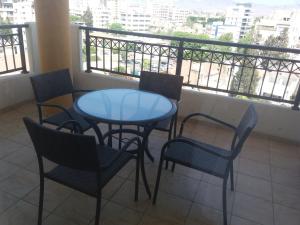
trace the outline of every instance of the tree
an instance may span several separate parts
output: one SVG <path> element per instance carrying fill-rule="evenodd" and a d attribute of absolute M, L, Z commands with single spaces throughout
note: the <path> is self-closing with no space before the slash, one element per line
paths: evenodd
<path fill-rule="evenodd" d="M 88 7 L 87 10 L 86 10 L 81 18 L 84 23 L 88 26 L 93 26 L 93 17 L 91 9 Z"/>
<path fill-rule="evenodd" d="M 113 23 L 109 25 L 109 29 L 121 31 L 124 31 L 125 30 L 122 25 L 123 24 L 117 23 Z"/>
<path fill-rule="evenodd" d="M 233 91 L 244 93 L 248 93 L 248 90 L 250 94 L 255 94 L 256 87 L 259 80 L 258 71 L 253 68 L 245 67 L 240 67 L 236 74 L 234 75 L 231 83 L 230 90 Z"/>
<path fill-rule="evenodd" d="M 79 16 L 74 15 L 70 15 L 70 19 L 71 23 L 81 22 L 81 17 Z"/>
<path fill-rule="evenodd" d="M 243 93 L 247 93 L 254 94 L 259 80 L 259 76 L 258 72 L 255 68 L 251 68 L 252 65 L 242 65 L 234 76 L 231 82 L 230 90 Z M 245 35 L 242 39 L 240 39 L 239 43 L 246 44 L 252 44 L 256 42 L 257 38 L 255 34 L 254 29 L 253 29 Z M 258 51 L 255 49 L 242 48 L 238 48 L 236 52 L 241 53 L 246 55 L 250 54 L 251 55 L 257 55 Z"/>
<path fill-rule="evenodd" d="M 12 34 L 12 29 L 10 28 L 6 29 L 0 29 L 0 35 L 7 35 Z M 0 18 L 0 25 L 10 25 L 11 23 L 8 19 L 6 20 L 1 17 Z"/>
<path fill-rule="evenodd" d="M 282 33 L 278 36 L 276 36 L 276 37 L 272 35 L 268 37 L 264 44 L 265 46 L 282 48 L 286 48 L 288 45 L 288 30 L 289 29 L 285 28 Z M 265 51 L 262 51 L 261 55 L 266 56 L 278 58 L 285 58 L 286 56 L 287 55 L 281 52 L 275 51 L 263 50 Z"/>
<path fill-rule="evenodd" d="M 150 71 L 150 60 L 148 59 L 144 59 L 143 62 L 143 70 L 148 70 L 149 69 Z"/>
<path fill-rule="evenodd" d="M 173 32 L 172 35 L 176 37 L 190 38 L 197 39 L 202 39 L 208 40 L 209 38 L 210 40 L 209 35 L 205 34 L 196 34 L 185 32 L 177 31 L 179 32 Z M 185 45 L 183 46 L 190 48 L 201 48 L 206 45 L 201 43 L 185 42 Z M 178 46 L 179 42 L 180 41 L 176 41 L 172 40 L 171 43 L 172 46 Z"/>
<path fill-rule="evenodd" d="M 194 16 L 189 16 L 188 18 L 187 16 L 186 24 L 188 27 L 193 28 L 193 25 L 198 22 L 198 17 Z"/>
<path fill-rule="evenodd" d="M 218 39 L 219 41 L 228 42 L 232 42 L 233 40 L 233 34 L 231 33 L 225 33 L 221 35 Z M 220 45 L 216 45 L 218 46 L 215 46 L 215 49 L 219 51 L 226 52 L 231 52 L 231 49 L 233 49 L 229 46 L 223 45 L 225 46 Z"/>

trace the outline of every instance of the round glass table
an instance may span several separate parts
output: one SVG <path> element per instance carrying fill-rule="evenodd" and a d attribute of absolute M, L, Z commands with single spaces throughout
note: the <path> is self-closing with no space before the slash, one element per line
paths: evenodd
<path fill-rule="evenodd" d="M 143 126 L 143 132 L 131 130 L 134 133 L 142 137 L 142 150 L 139 158 L 141 159 L 141 170 L 146 189 L 150 198 L 151 194 L 147 181 L 144 166 L 144 151 L 148 152 L 147 144 L 150 133 L 158 122 L 172 117 L 177 112 L 177 106 L 167 98 L 159 94 L 132 89 L 106 89 L 104 90 L 100 90 L 87 93 L 77 99 L 74 104 L 74 109 L 90 123 L 94 129 L 100 141 L 103 136 L 99 128 L 94 122 L 103 122 L 109 124 L 109 133 L 111 129 L 112 124 L 122 125 L 120 127 L 124 125 L 132 125 Z M 129 132 L 130 129 L 124 129 L 120 128 L 120 132 Z M 111 138 L 109 143 L 111 146 Z"/>

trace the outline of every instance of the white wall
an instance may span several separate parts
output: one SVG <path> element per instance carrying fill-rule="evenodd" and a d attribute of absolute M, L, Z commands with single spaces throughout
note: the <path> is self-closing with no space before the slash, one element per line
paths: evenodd
<path fill-rule="evenodd" d="M 30 70 L 28 74 L 21 74 L 21 72 L 16 72 L 12 74 L 5 74 L 0 76 L 0 109 L 2 109 L 26 101 L 33 99 L 33 95 L 32 88 L 30 82 L 30 76 L 39 72 L 39 60 L 36 37 L 36 28 L 34 23 L 29 23 L 29 28 L 26 28 L 26 37 L 28 49 L 28 58 Z"/>
<path fill-rule="evenodd" d="M 184 116 L 193 112 L 203 112 L 219 118 L 233 124 L 237 124 L 248 105 L 249 101 L 218 95 L 204 93 L 187 89 L 183 89 L 182 96 L 182 101 L 180 108 L 179 115 Z M 255 129 L 255 131 L 266 134 L 287 139 L 298 142 L 300 142 L 300 112 L 292 110 L 290 108 L 260 103 L 254 103 L 258 114 L 258 123 Z M 77 72 L 74 76 L 76 86 L 81 88 L 94 89 L 116 88 L 120 87 L 137 88 L 139 83 L 137 81 L 122 79 L 122 78 L 92 73 Z"/>
<path fill-rule="evenodd" d="M 1 109 L 29 100 L 33 98 L 33 95 L 31 86 L 29 78 L 31 76 L 28 74 L 16 74 L 12 75 L 1 75 L 0 78 L 0 109 Z"/>

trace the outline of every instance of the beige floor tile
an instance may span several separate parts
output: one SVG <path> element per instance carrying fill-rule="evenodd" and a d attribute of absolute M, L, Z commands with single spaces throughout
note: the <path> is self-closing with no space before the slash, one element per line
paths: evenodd
<path fill-rule="evenodd" d="M 1 182 L 0 183 L 0 189 L 20 198 L 24 197 L 24 196 L 30 192 L 39 185 L 39 177 L 35 174 L 22 169 L 21 169 L 19 170 L 18 170 L 12 175 L 6 179 Z"/>
<path fill-rule="evenodd" d="M 50 215 L 43 221 L 43 225 L 80 225 L 80 224 L 72 222 L 65 218 L 52 214 Z"/>
<path fill-rule="evenodd" d="M 233 215 L 250 220 L 256 222 L 260 224 L 268 225 L 272 225 L 273 223 L 273 209 L 272 202 L 240 193 L 236 192 L 235 197 L 233 208 Z"/>
<path fill-rule="evenodd" d="M 285 140 L 272 140 L 270 150 L 273 152 L 275 152 L 287 157 L 300 157 L 300 145 L 298 144 L 292 143 Z"/>
<path fill-rule="evenodd" d="M 236 216 L 232 216 L 230 225 L 259 225 L 258 223 L 244 219 Z"/>
<path fill-rule="evenodd" d="M 279 153 L 275 152 L 271 152 L 271 165 L 274 166 L 284 169 L 287 169 L 296 171 L 300 171 L 300 158 L 294 157 L 287 157 Z"/>
<path fill-rule="evenodd" d="M 245 146 L 250 147 L 261 149 L 269 149 L 270 147 L 270 139 L 266 136 L 255 133 L 252 133 L 248 138 L 245 143 Z"/>
<path fill-rule="evenodd" d="M 244 147 L 241 152 L 240 155 L 241 159 L 242 158 L 253 160 L 261 163 L 268 164 L 270 163 L 270 153 L 269 149 L 261 149 L 249 147 Z"/>
<path fill-rule="evenodd" d="M 22 148 L 17 151 L 16 151 L 4 158 L 3 159 L 3 160 L 11 163 L 21 167 L 25 167 L 27 166 L 35 160 L 37 160 L 37 158 L 36 154 L 33 149 L 23 146 Z"/>
<path fill-rule="evenodd" d="M 127 178 L 133 173 L 135 173 L 136 165 L 136 164 L 135 160 L 131 160 L 131 161 L 127 163 L 125 167 L 124 167 L 119 171 L 117 175 L 121 177 L 126 179 Z"/>
<path fill-rule="evenodd" d="M 115 193 L 120 189 L 122 185 L 125 181 L 125 179 L 118 176 L 114 176 L 109 182 L 103 189 L 102 192 L 102 197 L 108 200 L 110 200 Z"/>
<path fill-rule="evenodd" d="M 260 163 L 255 161 L 242 158 L 240 158 L 239 161 L 239 165 L 238 172 L 241 173 L 252 176 L 265 179 L 267 180 L 271 180 L 270 171 L 270 166 L 267 164 Z"/>
<path fill-rule="evenodd" d="M 271 182 L 266 180 L 253 177 L 241 174 L 238 174 L 236 189 L 238 191 L 247 194 L 257 197 L 262 198 L 267 200 L 272 201 L 272 189 Z"/>
<path fill-rule="evenodd" d="M 300 189 L 297 189 L 288 187 L 278 184 L 274 183 L 273 186 L 273 197 L 274 203 L 280 204 L 285 206 L 288 207 L 300 210 Z"/>
<path fill-rule="evenodd" d="M 223 223 L 223 215 L 221 211 L 217 211 L 217 210 L 206 207 L 202 205 L 197 204 L 193 204 L 189 215 L 188 216 L 186 221 L 186 225 L 222 225 Z M 230 218 L 230 214 L 228 214 L 228 223 L 229 225 Z"/>
<path fill-rule="evenodd" d="M 178 174 L 186 176 L 194 179 L 201 180 L 204 174 L 200 171 L 194 169 L 188 168 L 188 167 L 177 164 L 176 164 L 174 172 Z M 172 163 L 173 162 L 169 163 L 169 170 L 171 169 Z"/>
<path fill-rule="evenodd" d="M 191 206 L 192 202 L 162 192 L 159 192 L 157 198 L 156 205 L 150 205 L 145 214 L 151 216 L 149 217 L 161 218 L 161 219 L 176 223 L 183 223 L 185 220 L 187 216 Z"/>
<path fill-rule="evenodd" d="M 24 147 L 22 146 L 24 145 L 18 144 L 15 142 L 11 141 L 6 138 L 0 138 L 0 158 L 3 159 L 1 158 L 5 157 L 10 154 Z"/>
<path fill-rule="evenodd" d="M 202 180 L 203 181 L 207 183 L 221 187 L 222 187 L 223 183 L 223 179 L 209 174 L 204 174 Z M 227 189 L 230 189 L 231 187 L 230 178 L 229 176 L 227 183 Z M 237 176 L 238 174 L 234 172 L 234 186 L 236 186 Z"/>
<path fill-rule="evenodd" d="M 52 181 L 47 180 L 45 181 L 44 198 L 44 208 L 48 211 L 52 211 L 66 200 L 70 195 L 72 191 L 71 189 L 59 184 Z M 39 202 L 39 187 L 37 187 L 31 192 L 23 198 L 23 200 L 32 204 L 38 206 Z"/>
<path fill-rule="evenodd" d="M 206 183 L 207 182 L 201 182 L 199 186 L 198 187 L 198 191 L 194 201 L 198 203 L 221 211 L 223 209 L 222 204 L 222 188 L 218 186 Z M 232 208 L 233 200 L 233 198 L 235 193 L 227 189 L 227 211 L 230 212 Z"/>
<path fill-rule="evenodd" d="M 159 218 L 151 217 L 147 215 L 145 215 L 142 219 L 141 223 L 138 225 L 155 225 L 153 224 L 158 225 L 182 225 L 185 223 L 175 223 L 174 221 L 170 221 Z"/>
<path fill-rule="evenodd" d="M 138 212 L 128 208 L 119 205 L 115 203 L 109 202 L 104 206 L 101 217 L 101 224 L 104 225 L 135 225 L 139 224 L 142 218 L 142 214 Z"/>
<path fill-rule="evenodd" d="M 18 201 L 19 200 L 15 197 L 14 196 L 2 191 L 0 191 L 0 214 L 4 212 L 4 211 L 10 207 Z"/>
<path fill-rule="evenodd" d="M 80 224 L 87 224 L 94 218 L 96 210 L 96 199 L 94 198 L 78 192 L 73 192 L 64 202 L 64 203 L 59 206 L 54 210 L 54 214 L 65 218 L 69 221 Z M 105 205 L 106 201 L 102 199 L 102 207 Z"/>
<path fill-rule="evenodd" d="M 0 216 L 0 224 L 3 225 L 28 225 L 35 224 L 37 223 L 38 211 L 37 207 L 23 201 L 19 201 L 18 203 L 11 207 L 2 214 Z M 45 217 L 49 214 L 45 211 L 44 210 L 43 215 Z"/>
<path fill-rule="evenodd" d="M 275 225 L 299 225 L 300 223 L 300 215 L 299 210 L 292 209 L 282 206 L 275 204 L 274 209 L 274 215 Z"/>
<path fill-rule="evenodd" d="M 161 175 L 159 190 L 175 195 L 184 199 L 191 200 L 193 200 L 197 191 L 199 182 L 200 181 L 189 177 L 163 170 L 162 173 L 162 177 Z"/>
<path fill-rule="evenodd" d="M 141 212 L 144 212 L 151 203 L 147 194 L 144 186 L 143 185 L 139 185 L 139 197 L 138 201 L 134 201 L 135 183 L 131 181 L 126 181 L 121 187 L 116 194 L 112 197 L 111 201 L 112 201 L 122 206 L 133 209 L 133 210 Z"/>
<path fill-rule="evenodd" d="M 18 168 L 17 166 L 10 163 L 6 162 L 2 160 L 0 160 L 0 183 L 5 179 L 12 175 L 13 174 L 18 170 L 19 170 L 19 166 Z"/>
<path fill-rule="evenodd" d="M 300 171 L 289 170 L 283 169 L 276 167 L 271 167 L 272 180 L 274 183 L 278 183 L 284 185 L 288 187 L 296 188 L 300 189 Z"/>

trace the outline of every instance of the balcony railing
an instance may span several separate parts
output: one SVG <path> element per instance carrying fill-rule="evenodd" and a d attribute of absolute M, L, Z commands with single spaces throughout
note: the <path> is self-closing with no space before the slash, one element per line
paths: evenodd
<path fill-rule="evenodd" d="M 261 101 L 266 100 L 287 104 L 291 104 L 293 109 L 298 109 L 300 98 L 299 84 L 300 84 L 300 49 L 278 48 L 264 46 L 207 40 L 184 38 L 180 38 L 171 36 L 155 35 L 88 27 L 83 26 L 79 28 L 84 30 L 83 42 L 85 46 L 83 49 L 83 59 L 87 73 L 96 70 L 138 78 L 141 70 L 179 75 L 184 77 L 184 85 L 193 88 L 221 93 L 232 96 L 243 97 L 243 96 Z"/>
<path fill-rule="evenodd" d="M 24 29 L 28 27 L 28 25 L 0 25 L 0 75 L 3 74 L 10 73 L 16 71 L 20 71 L 23 73 L 27 73 L 26 59 L 25 52 L 23 33 Z"/>

